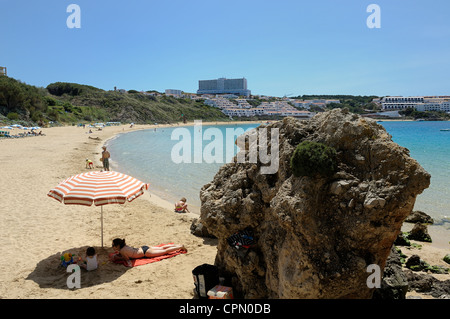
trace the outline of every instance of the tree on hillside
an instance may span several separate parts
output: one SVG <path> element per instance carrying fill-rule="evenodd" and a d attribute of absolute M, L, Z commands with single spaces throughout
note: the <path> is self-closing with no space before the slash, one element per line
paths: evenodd
<path fill-rule="evenodd" d="M 21 117 L 27 119 L 33 118 L 38 119 L 42 119 L 42 113 L 46 111 L 47 107 L 47 103 L 44 102 L 41 93 L 37 87 L 31 86 L 9 77 L 0 77 L 0 114 L 5 115 L 12 113 L 17 113 Z"/>
<path fill-rule="evenodd" d="M 0 77 L 0 106 L 4 106 L 10 112 L 16 112 L 21 110 L 21 106 L 24 98 L 24 93 L 18 81 L 4 77 Z"/>

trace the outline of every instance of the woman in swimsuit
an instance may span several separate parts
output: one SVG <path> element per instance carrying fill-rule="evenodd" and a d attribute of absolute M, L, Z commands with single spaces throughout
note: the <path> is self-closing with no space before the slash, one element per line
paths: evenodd
<path fill-rule="evenodd" d="M 186 249 L 183 245 L 171 244 L 163 245 L 165 246 L 155 247 L 143 246 L 138 248 L 134 248 L 126 245 L 125 239 L 117 238 L 113 240 L 112 245 L 113 248 L 118 254 L 114 256 L 114 260 L 126 260 L 127 264 L 131 265 L 130 259 L 135 259 L 145 257 L 155 257 L 165 255 L 165 254 L 179 250 L 186 251 Z"/>

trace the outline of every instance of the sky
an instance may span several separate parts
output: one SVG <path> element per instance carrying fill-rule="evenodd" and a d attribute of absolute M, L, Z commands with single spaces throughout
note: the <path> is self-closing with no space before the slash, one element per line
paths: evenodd
<path fill-rule="evenodd" d="M 198 81 L 219 78 L 246 78 L 252 94 L 279 96 L 294 96 L 308 94 L 393 95 L 411 96 L 418 95 L 450 95 L 450 0 L 317 0 L 313 1 L 291 0 L 134 0 L 130 1 L 72 0 L 0 0 L 0 66 L 6 66 L 9 76 L 35 86 L 45 87 L 52 82 L 71 82 L 90 85 L 106 90 L 118 89 L 155 90 L 175 89 L 195 93 L 198 88 Z M 73 11 L 66 11 L 71 3 L 80 7 L 80 28 L 68 28 L 67 20 L 73 21 Z M 379 6 L 379 19 L 373 20 L 375 12 L 366 10 L 371 3 Z M 369 28 L 367 19 L 379 23 L 379 28 Z"/>

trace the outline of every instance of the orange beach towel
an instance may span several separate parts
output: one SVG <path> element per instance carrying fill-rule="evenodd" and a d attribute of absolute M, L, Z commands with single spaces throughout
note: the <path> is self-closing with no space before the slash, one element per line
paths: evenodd
<path fill-rule="evenodd" d="M 173 252 L 172 252 L 161 256 L 148 258 L 149 257 L 145 257 L 137 259 L 130 259 L 132 267 L 134 267 L 151 263 L 159 261 L 163 259 L 169 258 L 173 257 L 177 255 L 186 253 L 187 251 L 178 250 Z M 115 261 L 114 262 L 113 257 L 118 252 L 114 252 L 109 254 L 109 260 L 113 262 L 118 264 L 122 264 L 127 267 L 129 267 L 127 263 L 124 261 Z M 157 245 L 157 247 L 166 245 L 168 244 L 159 244 L 161 245 Z M 173 243 L 168 243 L 171 244 Z"/>

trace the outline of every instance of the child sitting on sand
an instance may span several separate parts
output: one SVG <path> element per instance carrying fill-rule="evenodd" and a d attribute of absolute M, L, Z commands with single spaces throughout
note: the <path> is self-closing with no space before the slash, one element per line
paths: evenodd
<path fill-rule="evenodd" d="M 187 202 L 187 199 L 183 197 L 184 198 L 181 198 L 179 202 L 175 203 L 175 212 L 178 213 L 185 213 L 186 211 L 190 213 L 187 207 L 186 200 Z"/>
<path fill-rule="evenodd" d="M 79 263 L 78 261 L 79 266 L 84 268 L 88 271 L 94 270 L 98 268 L 98 264 L 97 255 L 95 249 L 92 247 L 88 247 L 86 251 L 86 254 L 84 262 L 80 257 Z"/>

